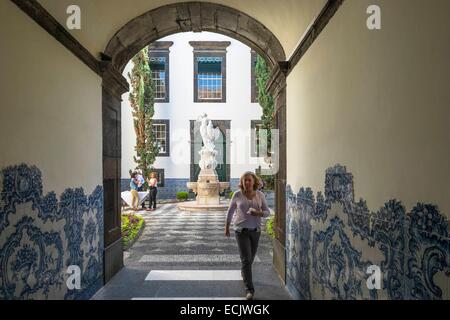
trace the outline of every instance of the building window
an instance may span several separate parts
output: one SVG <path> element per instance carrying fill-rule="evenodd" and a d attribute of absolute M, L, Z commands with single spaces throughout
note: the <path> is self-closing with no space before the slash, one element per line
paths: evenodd
<path fill-rule="evenodd" d="M 227 41 L 191 41 L 190 44 L 194 49 L 194 102 L 226 102 L 226 48 L 232 43 Z"/>
<path fill-rule="evenodd" d="M 258 103 L 258 99 L 259 93 L 258 87 L 256 79 L 256 66 L 258 54 L 253 50 L 251 50 L 251 102 L 254 103 Z"/>
<path fill-rule="evenodd" d="M 166 153 L 166 125 L 164 124 L 154 124 L 153 127 L 153 129 L 155 136 L 156 143 L 159 145 L 159 154 L 163 154 Z"/>
<path fill-rule="evenodd" d="M 261 157 L 264 150 L 260 150 L 261 148 L 261 136 L 260 131 L 263 129 L 261 120 L 251 120 L 251 157 Z"/>
<path fill-rule="evenodd" d="M 167 84 L 166 79 L 167 72 L 166 71 L 166 57 L 150 57 L 150 68 L 155 87 L 155 101 L 160 101 L 166 99 L 166 88 Z"/>
<path fill-rule="evenodd" d="M 222 58 L 218 57 L 197 57 L 198 69 L 197 79 L 198 93 L 198 100 L 213 100 L 222 99 L 222 72 L 221 68 L 222 62 Z"/>
<path fill-rule="evenodd" d="M 154 120 L 152 121 L 153 129 L 153 134 L 154 132 L 156 142 L 159 146 L 159 152 L 157 156 L 163 157 L 167 157 L 170 156 L 170 135 L 169 120 Z"/>
<path fill-rule="evenodd" d="M 155 87 L 155 102 L 159 103 L 163 102 L 165 103 L 169 102 L 169 83 L 169 49 L 174 43 L 170 41 L 158 41 L 149 45 L 149 64 L 153 79 Z"/>

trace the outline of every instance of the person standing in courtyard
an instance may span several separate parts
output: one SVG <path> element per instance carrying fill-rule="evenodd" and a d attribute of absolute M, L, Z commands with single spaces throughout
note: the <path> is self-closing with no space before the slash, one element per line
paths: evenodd
<path fill-rule="evenodd" d="M 158 179 L 157 181 L 155 172 L 152 172 L 149 177 L 148 182 L 147 180 L 149 187 L 149 196 L 150 200 L 149 209 L 148 207 L 147 211 L 154 211 L 156 208 L 156 201 L 157 189 Z"/>
<path fill-rule="evenodd" d="M 142 192 L 146 191 L 144 189 L 145 180 L 142 174 L 138 173 L 136 173 L 136 177 L 138 189 L 137 190 L 138 192 Z M 145 199 L 142 203 L 142 210 L 146 210 L 145 203 Z"/>
<path fill-rule="evenodd" d="M 256 255 L 261 231 L 261 217 L 268 217 L 270 213 L 265 196 L 262 192 L 258 190 L 260 185 L 260 180 L 253 172 L 247 171 L 240 177 L 239 190 L 234 193 L 229 206 L 227 214 L 227 218 L 225 228 L 225 236 L 230 237 L 230 225 L 233 220 L 235 234 L 241 261 L 241 272 L 246 290 L 246 300 L 252 300 L 255 290 L 253 285 L 252 268 L 252 264 Z"/>
<path fill-rule="evenodd" d="M 131 196 L 132 201 L 131 199 L 132 210 L 137 211 L 138 209 L 139 200 L 138 189 L 138 181 L 136 177 L 136 173 L 134 172 L 132 173 L 131 174 L 130 186 Z"/>

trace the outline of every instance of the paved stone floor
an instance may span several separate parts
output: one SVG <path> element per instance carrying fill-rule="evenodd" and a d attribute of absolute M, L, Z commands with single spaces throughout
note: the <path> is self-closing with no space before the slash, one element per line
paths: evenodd
<path fill-rule="evenodd" d="M 233 232 L 230 238 L 225 237 L 223 233 L 226 212 L 186 212 L 177 210 L 176 204 L 163 204 L 158 207 L 156 211 L 150 212 L 139 212 L 145 219 L 145 229 L 139 238 L 130 249 L 124 252 L 124 259 L 125 267 L 105 286 L 97 292 L 93 299 L 241 299 L 244 295 L 244 287 L 240 276 L 240 263 L 237 246 Z M 272 247 L 270 239 L 263 229 L 257 255 L 253 267 L 255 294 L 255 299 L 276 300 L 285 300 L 291 298 L 272 266 Z M 177 273 L 176 270 L 185 270 Z"/>

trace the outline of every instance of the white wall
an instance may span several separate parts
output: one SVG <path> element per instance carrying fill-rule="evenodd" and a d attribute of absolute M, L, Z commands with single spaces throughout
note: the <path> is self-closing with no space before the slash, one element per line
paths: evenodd
<path fill-rule="evenodd" d="M 309 186 L 316 191 L 323 191 L 325 170 L 337 163 L 347 166 L 347 170 L 353 173 L 355 184 L 355 199 L 364 198 L 372 211 L 378 210 L 387 200 L 395 198 L 402 201 L 409 211 L 417 202 L 436 203 L 444 214 L 450 215 L 450 168 L 450 137 L 449 133 L 450 105 L 450 41 L 450 21 L 448 17 L 450 2 L 446 0 L 424 1 L 397 0 L 391 1 L 348 0 L 344 3 L 313 45 L 288 77 L 287 90 L 287 178 L 296 193 L 301 186 Z M 378 4 L 382 11 L 382 30 L 371 31 L 366 28 L 366 9 L 371 4 Z"/>
<path fill-rule="evenodd" d="M 2 100 L 0 110 L 0 241 L 0 264 L 2 268 L 2 285 L 8 281 L 15 286 L 1 289 L 1 299 L 59 299 L 79 297 L 83 295 L 87 298 L 98 289 L 103 277 L 102 225 L 103 221 L 102 187 L 102 121 L 101 78 L 10 1 L 0 1 L 0 37 L 2 41 L 0 64 L 0 96 Z M 88 270 L 89 274 L 83 273 L 81 289 L 69 291 L 65 284 L 68 277 L 66 266 L 75 263 L 84 271 Z M 36 260 L 30 259 L 30 277 L 23 276 L 27 271 L 21 268 L 19 277 L 14 265 L 23 258 L 22 253 L 31 250 Z M 89 252 L 89 257 L 74 255 L 73 252 Z M 86 233 L 92 231 L 93 238 L 86 237 Z"/>
<path fill-rule="evenodd" d="M 250 120 L 257 120 L 261 118 L 262 110 L 258 103 L 251 103 L 251 49 L 240 42 L 225 36 L 206 32 L 200 33 L 180 33 L 159 40 L 162 41 L 174 41 L 174 45 L 170 49 L 170 103 L 155 103 L 155 112 L 154 119 L 170 119 L 170 157 L 158 157 L 155 163 L 155 168 L 165 168 L 165 178 L 190 178 L 190 120 L 194 120 L 203 113 L 207 113 L 210 119 L 217 120 L 231 120 L 231 144 L 230 151 L 231 169 L 230 178 L 238 178 L 244 170 L 254 170 L 259 165 L 260 159 L 250 157 Z M 227 48 L 226 65 L 226 80 L 227 84 L 226 93 L 226 103 L 193 103 L 193 48 L 188 41 L 230 41 L 231 45 Z M 132 120 L 132 116 L 127 93 L 123 95 L 122 110 L 122 178 L 129 178 L 128 170 L 136 167 L 133 158 L 136 139 Z M 128 72 L 133 68 L 131 61 L 126 67 L 123 74 L 127 77 Z"/>
<path fill-rule="evenodd" d="M 38 166 L 44 178 L 44 191 L 55 191 L 58 195 L 67 188 L 83 186 L 88 194 L 98 185 L 102 185 L 102 121 L 101 98 L 101 78 L 44 30 L 10 1 L 1 1 L 0 9 L 2 49 L 0 64 L 0 94 L 2 101 L 0 112 L 0 167 L 24 163 Z"/>

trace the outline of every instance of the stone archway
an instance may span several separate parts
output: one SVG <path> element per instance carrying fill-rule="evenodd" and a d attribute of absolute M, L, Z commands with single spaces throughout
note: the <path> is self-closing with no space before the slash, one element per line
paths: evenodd
<path fill-rule="evenodd" d="M 196 32 L 207 31 L 222 34 L 238 40 L 247 45 L 264 57 L 272 69 L 272 75 L 268 88 L 275 98 L 276 114 L 276 127 L 280 130 L 279 161 L 279 169 L 275 180 L 277 225 L 274 246 L 274 264 L 282 279 L 285 279 L 285 214 L 286 156 L 286 80 L 285 76 L 286 56 L 279 40 L 263 25 L 253 18 L 235 9 L 222 5 L 204 2 L 185 2 L 163 6 L 149 11 L 125 24 L 110 40 L 102 56 L 101 69 L 102 76 L 103 158 L 104 207 L 105 257 L 104 261 L 106 282 L 123 267 L 123 257 L 120 230 L 120 195 L 121 161 L 121 95 L 128 91 L 128 83 L 121 73 L 130 59 L 145 46 L 163 37 L 180 32 Z"/>
<path fill-rule="evenodd" d="M 281 61 L 285 61 L 286 57 L 280 42 L 265 26 L 253 18 L 235 9 L 222 5 L 203 2 L 186 2 L 167 5 L 147 12 L 131 20 L 118 31 L 109 42 L 104 53 L 112 59 L 112 65 L 121 72 L 130 59 L 143 47 L 159 39 L 172 34 L 183 32 L 197 32 L 206 31 L 218 33 L 231 37 L 242 42 L 252 48 L 265 58 L 272 67 Z"/>

